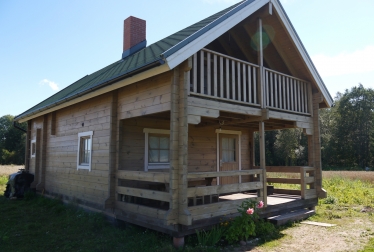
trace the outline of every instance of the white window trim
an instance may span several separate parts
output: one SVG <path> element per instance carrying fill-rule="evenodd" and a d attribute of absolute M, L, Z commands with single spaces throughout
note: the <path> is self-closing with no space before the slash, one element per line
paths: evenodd
<path fill-rule="evenodd" d="M 93 151 L 92 150 L 92 146 L 93 140 L 92 142 L 93 131 L 86 131 L 88 132 L 84 132 L 78 133 L 78 142 L 77 159 L 77 170 L 82 169 L 88 170 L 91 171 L 91 163 Z M 82 137 L 86 137 L 89 136 L 91 140 L 91 151 L 88 165 L 80 165 L 80 149 L 81 139 Z"/>
<path fill-rule="evenodd" d="M 170 130 L 160 129 L 144 128 L 143 131 L 145 134 L 145 147 L 144 166 L 144 170 L 146 171 L 154 169 L 169 169 L 170 167 L 170 163 L 166 163 L 150 164 L 148 162 L 148 141 L 149 133 L 158 134 L 162 134 L 169 135 L 170 138 Z"/>
<path fill-rule="evenodd" d="M 239 170 L 241 170 L 241 138 L 242 132 L 240 131 L 228 130 L 216 129 L 217 137 L 217 172 L 221 171 L 220 170 L 220 147 L 219 134 L 229 134 L 238 135 L 238 160 Z M 220 185 L 220 177 L 217 177 L 217 185 Z M 241 176 L 239 176 L 239 183 L 241 183 Z"/>
<path fill-rule="evenodd" d="M 30 156 L 31 158 L 35 158 L 36 156 L 36 139 L 32 139 L 34 140 L 31 140 L 30 149 Z M 35 152 L 34 155 L 32 151 L 33 149 L 32 147 L 34 143 L 35 145 Z"/>

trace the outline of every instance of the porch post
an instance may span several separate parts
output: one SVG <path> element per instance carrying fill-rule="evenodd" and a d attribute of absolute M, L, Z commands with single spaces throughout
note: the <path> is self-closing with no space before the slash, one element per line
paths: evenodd
<path fill-rule="evenodd" d="M 187 188 L 187 183 L 188 139 L 188 131 L 187 102 L 189 83 L 188 73 L 191 59 L 190 59 L 173 70 L 173 74 L 171 86 L 171 100 L 170 123 L 170 178 L 169 183 L 171 200 L 167 220 L 167 224 L 176 224 L 191 225 L 192 220 L 189 211 L 188 213 Z"/>
<path fill-rule="evenodd" d="M 263 177 L 262 175 L 263 183 L 263 195 L 259 195 L 263 197 L 264 206 L 266 207 L 267 205 L 267 190 L 266 173 L 265 146 L 265 131 L 264 122 L 262 121 L 260 122 L 259 123 L 259 137 L 260 157 L 260 167 L 263 171 Z"/>
<path fill-rule="evenodd" d="M 314 146 L 312 155 L 314 154 L 313 160 L 313 164 L 315 172 L 314 177 L 315 175 L 315 182 L 316 190 L 318 198 L 325 198 L 327 195 L 326 191 L 322 188 L 322 176 L 321 153 L 321 146 L 320 135 L 319 112 L 319 103 L 323 102 L 323 97 L 321 93 L 316 93 L 314 94 L 313 95 L 313 146 Z"/>

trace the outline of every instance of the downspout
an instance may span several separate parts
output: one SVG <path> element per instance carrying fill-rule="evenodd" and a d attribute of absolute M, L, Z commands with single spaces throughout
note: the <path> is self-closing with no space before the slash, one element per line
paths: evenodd
<path fill-rule="evenodd" d="M 26 141 L 25 145 L 26 143 L 25 156 L 25 170 L 29 171 L 29 166 L 28 147 L 27 149 L 28 145 L 29 137 L 27 133 L 27 130 L 24 129 L 20 127 L 16 124 L 16 121 L 13 121 L 13 126 L 17 129 L 24 132 L 25 134 L 26 132 Z"/>
<path fill-rule="evenodd" d="M 24 132 L 24 133 L 28 133 L 26 132 L 28 131 L 20 127 L 16 124 L 16 121 L 13 121 L 13 125 L 15 128 L 20 130 Z"/>

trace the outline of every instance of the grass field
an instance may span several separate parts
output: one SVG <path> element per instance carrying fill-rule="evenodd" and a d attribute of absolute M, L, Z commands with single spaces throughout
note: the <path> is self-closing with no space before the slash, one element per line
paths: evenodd
<path fill-rule="evenodd" d="M 64 205 L 61 201 L 44 198 L 40 196 L 27 195 L 24 200 L 8 200 L 2 196 L 8 176 L 0 176 L 0 251 L 178 251 L 173 248 L 170 236 L 130 225 L 115 226 L 107 222 L 101 214 L 84 212 L 73 205 Z M 332 223 L 344 220 L 350 221 L 354 219 L 374 222 L 374 183 L 374 172 L 324 172 L 323 187 L 327 190 L 329 198 L 320 200 L 316 210 L 316 215 L 312 217 L 312 220 Z M 181 251 L 219 251 L 223 248 L 203 248 L 198 246 L 196 236 L 188 236 L 186 240 L 186 247 Z M 368 243 L 363 251 L 373 251 L 374 238 L 374 230 L 370 228 L 367 232 L 367 239 Z M 261 245 L 264 250 L 255 251 L 273 251 L 265 247 L 272 245 L 272 240 Z M 231 251 L 229 247 L 224 250 Z"/>

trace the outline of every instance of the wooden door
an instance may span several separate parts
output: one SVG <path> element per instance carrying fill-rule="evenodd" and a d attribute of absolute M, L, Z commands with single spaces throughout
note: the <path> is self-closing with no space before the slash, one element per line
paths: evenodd
<path fill-rule="evenodd" d="M 219 147 L 220 159 L 219 157 L 220 162 L 219 167 L 220 165 L 219 171 L 232 171 L 239 170 L 239 142 L 238 135 L 230 134 L 219 134 Z M 220 177 L 220 185 L 226 184 L 230 184 L 239 183 L 239 176 L 231 176 L 227 177 Z"/>

